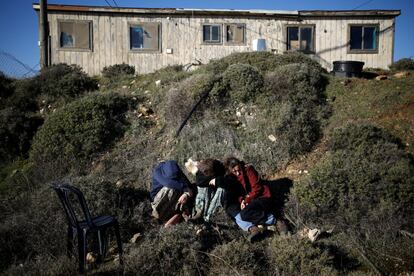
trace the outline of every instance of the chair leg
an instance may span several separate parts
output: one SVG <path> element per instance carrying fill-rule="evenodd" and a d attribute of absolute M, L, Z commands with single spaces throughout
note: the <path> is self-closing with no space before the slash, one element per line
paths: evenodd
<path fill-rule="evenodd" d="M 123 265 L 123 254 L 122 243 L 119 229 L 119 225 L 117 221 L 114 226 L 115 227 L 115 231 L 117 242 L 118 249 L 119 255 L 120 264 Z"/>
<path fill-rule="evenodd" d="M 78 233 L 78 243 L 79 261 L 79 272 L 82 273 L 85 271 L 87 247 L 87 233 L 83 232 L 84 233 Z"/>
<path fill-rule="evenodd" d="M 105 229 L 103 229 L 97 231 L 99 246 L 100 261 L 102 261 L 103 262 L 105 258 L 107 250 L 107 244 L 106 233 Z"/>

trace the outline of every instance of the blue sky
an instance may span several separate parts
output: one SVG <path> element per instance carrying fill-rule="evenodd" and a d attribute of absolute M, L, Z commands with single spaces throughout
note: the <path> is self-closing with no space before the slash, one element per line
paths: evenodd
<path fill-rule="evenodd" d="M 395 48 L 395 60 L 405 57 L 414 57 L 414 0 L 306 0 L 239 0 L 235 1 L 227 0 L 164 0 L 160 1 L 154 0 L 72 0 L 49 0 L 49 4 L 91 5 L 98 6 L 108 6 L 107 2 L 114 6 L 114 1 L 121 7 L 153 7 L 176 8 L 247 9 L 304 10 L 314 10 L 321 9 L 328 10 L 357 9 L 400 9 L 402 13 L 397 19 L 396 27 Z M 36 14 L 32 8 L 33 1 L 27 0 L 7 0 L 1 2 L 0 17 L 0 51 L 6 52 L 11 54 L 24 63 L 32 67 L 38 68 L 39 58 L 40 55 L 38 45 L 38 19 Z"/>

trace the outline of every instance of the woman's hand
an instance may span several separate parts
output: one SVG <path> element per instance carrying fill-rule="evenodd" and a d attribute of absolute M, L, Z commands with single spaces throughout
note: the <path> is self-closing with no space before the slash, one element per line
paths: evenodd
<path fill-rule="evenodd" d="M 243 210 L 247 205 L 247 203 L 246 205 L 244 200 L 243 199 L 240 206 L 241 210 Z"/>
<path fill-rule="evenodd" d="M 190 196 L 191 195 L 187 192 L 186 192 L 182 194 L 178 200 L 178 203 L 182 204 L 181 205 L 185 204 Z"/>

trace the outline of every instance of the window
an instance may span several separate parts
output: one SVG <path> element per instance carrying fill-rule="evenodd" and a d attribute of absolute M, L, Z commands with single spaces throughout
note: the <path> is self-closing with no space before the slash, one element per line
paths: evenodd
<path fill-rule="evenodd" d="M 297 51 L 301 51 L 306 53 L 310 53 L 315 51 L 314 42 L 314 26 L 288 26 L 287 29 L 287 50 Z"/>
<path fill-rule="evenodd" d="M 130 32 L 130 49 L 134 51 L 160 51 L 160 23 L 140 23 L 138 24 L 130 24 L 129 28 Z"/>
<path fill-rule="evenodd" d="M 226 35 L 225 40 L 226 44 L 237 45 L 241 45 L 245 44 L 245 25 L 243 24 L 226 24 L 225 27 Z"/>
<path fill-rule="evenodd" d="M 92 50 L 92 21 L 59 21 L 59 48 L 64 49 L 87 50 Z"/>
<path fill-rule="evenodd" d="M 367 26 L 355 25 L 350 25 L 349 33 L 350 35 L 349 50 L 352 52 L 377 52 L 378 46 L 378 26 L 366 25 Z"/>
<path fill-rule="evenodd" d="M 221 44 L 221 25 L 203 25 L 203 41 L 204 43 L 217 44 Z"/>

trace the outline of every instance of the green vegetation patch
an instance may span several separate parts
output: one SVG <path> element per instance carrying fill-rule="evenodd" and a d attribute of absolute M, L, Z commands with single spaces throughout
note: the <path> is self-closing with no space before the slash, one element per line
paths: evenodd
<path fill-rule="evenodd" d="M 92 94 L 74 101 L 63 108 L 50 115 L 34 138 L 32 148 L 30 154 L 32 159 L 36 162 L 54 162 L 67 158 L 74 161 L 85 161 L 91 158 L 95 154 L 109 147 L 116 139 L 122 135 L 125 129 L 125 113 L 128 109 L 128 102 L 127 98 L 114 94 Z"/>

